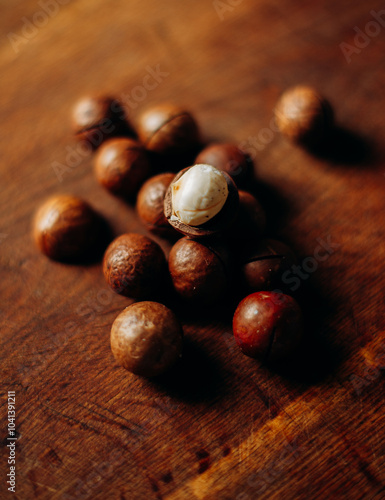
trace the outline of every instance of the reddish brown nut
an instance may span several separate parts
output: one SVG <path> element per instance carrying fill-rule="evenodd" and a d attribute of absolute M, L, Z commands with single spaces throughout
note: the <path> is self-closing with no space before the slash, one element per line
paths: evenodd
<path fill-rule="evenodd" d="M 170 369 L 182 354 L 183 330 L 174 313 L 164 305 L 156 302 L 145 301 L 135 303 L 124 309 L 114 321 L 111 331 L 111 346 L 112 352 L 118 363 L 131 372 L 135 374 L 147 377 L 151 377 L 159 375 Z"/>
<path fill-rule="evenodd" d="M 276 240 L 268 239 L 253 243 L 244 248 L 241 253 L 240 260 L 241 265 L 240 270 L 240 276 L 242 284 L 249 293 L 260 291 L 271 290 L 276 288 L 280 289 L 285 287 L 285 273 L 295 264 L 296 260 L 295 256 L 288 246 Z"/>
<path fill-rule="evenodd" d="M 34 239 L 38 247 L 44 254 L 53 259 L 60 260 L 70 259 L 85 256 L 96 244 L 101 224 L 101 219 L 91 207 L 90 205 L 81 199 L 70 195 L 55 195 L 44 202 L 37 212 L 34 219 L 33 226 L 33 233 Z"/>
<path fill-rule="evenodd" d="M 190 113 L 184 109 L 171 104 L 161 104 L 146 111 L 139 117 L 138 131 L 139 137 L 147 149 L 154 152 L 162 154 L 171 154 L 184 152 L 194 146 L 199 142 L 199 134 L 198 127 L 194 119 Z"/>
<path fill-rule="evenodd" d="M 229 237 L 238 242 L 251 241 L 259 239 L 264 232 L 266 223 L 266 218 L 264 210 L 257 199 L 251 194 L 242 190 L 238 190 L 239 198 L 239 207 L 236 219 L 229 232 Z"/>
<path fill-rule="evenodd" d="M 230 175 L 238 187 L 242 186 L 246 181 L 250 180 L 253 167 L 252 161 L 249 155 L 233 144 L 223 143 L 225 144 L 212 144 L 208 146 L 200 152 L 195 161 L 196 164 L 208 164 L 213 166 L 220 170 L 225 172 Z"/>
<path fill-rule="evenodd" d="M 233 320 L 233 332 L 237 343 L 244 354 L 251 357 L 267 363 L 275 363 L 290 357 L 298 347 L 302 337 L 303 329 L 303 321 L 301 309 L 295 300 L 290 296 L 281 293 L 269 292 L 258 292 L 250 295 L 241 301 L 235 312 Z"/>
<path fill-rule="evenodd" d="M 167 189 L 176 175 L 172 173 L 163 173 L 150 178 L 143 185 L 138 194 L 136 208 L 138 215 L 147 229 L 161 236 L 170 236 L 176 232 L 168 222 L 164 214 L 164 200 Z"/>
<path fill-rule="evenodd" d="M 182 170 L 175 176 L 166 193 L 164 203 L 164 213 L 169 223 L 178 231 L 185 235 L 197 238 L 211 236 L 221 232 L 226 233 L 237 216 L 239 201 L 238 191 L 230 176 L 209 165 L 195 165 Z"/>
<path fill-rule="evenodd" d="M 72 122 L 74 133 L 79 140 L 85 140 L 95 149 L 99 147 L 107 138 L 123 134 L 129 127 L 126 120 L 124 111 L 118 100 L 108 96 L 86 96 L 78 100 L 73 109 L 72 116 Z"/>
<path fill-rule="evenodd" d="M 167 266 L 164 254 L 160 246 L 154 241 L 142 235 L 134 233 L 128 233 L 120 236 L 113 241 L 106 250 L 103 263 L 103 270 L 105 278 L 107 282 L 115 292 L 125 296 L 137 299 L 146 298 L 155 295 L 166 281 L 166 274 Z"/>
<path fill-rule="evenodd" d="M 133 198 L 137 193 L 140 187 L 150 174 L 151 170 L 146 151 L 140 143 L 132 139 L 126 138 L 116 138 L 107 140 L 98 150 L 95 160 L 95 171 L 98 182 L 111 192 L 115 194 L 129 198 Z"/>
<path fill-rule="evenodd" d="M 277 125 L 283 135 L 295 142 L 311 145 L 321 141 L 332 127 L 333 119 L 333 114 L 332 109 L 328 101 L 319 94 L 316 90 L 311 87 L 301 85 L 290 88 L 282 94 L 275 108 L 275 116 Z"/>
<path fill-rule="evenodd" d="M 229 256 L 226 248 L 219 243 L 200 242 L 184 237 L 179 240 L 172 248 L 169 257 L 169 270 L 174 288 L 178 295 L 184 299 L 191 302 L 198 302 L 204 304 L 212 304 L 219 300 L 226 292 L 229 282 Z"/>

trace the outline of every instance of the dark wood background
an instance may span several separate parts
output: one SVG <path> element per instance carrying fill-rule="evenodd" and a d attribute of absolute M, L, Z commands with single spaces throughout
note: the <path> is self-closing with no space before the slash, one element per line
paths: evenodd
<path fill-rule="evenodd" d="M 6 490 L 6 391 L 15 389 L 17 405 L 16 499 L 232 499 L 385 498 L 384 380 L 385 358 L 384 328 L 385 210 L 384 120 L 385 92 L 385 27 L 368 22 L 385 7 L 378 1 L 325 0 L 317 2 L 280 0 L 167 1 L 141 0 L 51 2 L 51 17 L 41 15 L 44 1 L 1 1 L 0 72 L 0 144 L 1 386 L 2 400 L 0 497 L 12 498 Z M 143 232 L 132 207 L 106 193 L 94 180 L 91 155 L 69 162 L 68 153 L 76 147 L 70 129 L 69 110 L 77 98 L 92 91 L 106 91 L 120 97 L 129 95 L 157 65 L 164 74 L 158 86 L 127 108 L 133 123 L 141 110 L 152 104 L 170 100 L 188 107 L 196 115 L 206 139 L 230 140 L 247 147 L 254 157 L 261 198 L 268 212 L 269 232 L 291 244 L 301 260 L 315 253 L 320 240 L 332 242 L 336 250 L 300 283 L 308 310 L 307 348 L 295 369 L 282 373 L 270 371 L 240 353 L 232 341 L 230 314 L 183 311 L 186 339 L 185 362 L 173 376 L 154 383 L 132 376 L 116 364 L 108 347 L 111 322 L 129 301 L 108 291 L 98 262 L 80 266 L 54 263 L 37 252 L 30 238 L 31 215 L 47 195 L 65 192 L 83 196 L 105 216 L 116 234 L 130 230 Z M 285 88 L 296 83 L 314 84 L 333 103 L 339 128 L 332 147 L 314 155 L 296 147 L 269 129 L 276 99 Z M 53 168 L 56 162 L 70 166 L 60 182 Z M 348 63 L 340 47 L 341 42 L 356 47 Z M 371 37 L 355 39 L 357 28 L 370 31 Z"/>

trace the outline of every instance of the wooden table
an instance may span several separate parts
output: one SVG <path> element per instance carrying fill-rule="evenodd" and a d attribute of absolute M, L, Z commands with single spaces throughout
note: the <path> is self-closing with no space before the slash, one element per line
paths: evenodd
<path fill-rule="evenodd" d="M 218 500 L 362 498 L 385 498 L 384 378 L 385 360 L 384 274 L 385 266 L 385 171 L 384 164 L 385 48 L 385 13 L 382 2 L 339 1 L 299 2 L 284 0 L 158 1 L 20 1 L 1 2 L 0 95 L 1 209 L 0 213 L 2 450 L 0 484 L 1 498 L 33 499 L 181 499 Z M 196 116 L 207 140 L 230 140 L 245 147 L 255 159 L 261 199 L 267 211 L 269 233 L 290 243 L 298 255 L 304 277 L 299 280 L 308 307 L 307 347 L 295 370 L 277 374 L 241 354 L 232 339 L 230 314 L 184 311 L 183 318 L 186 339 L 185 362 L 176 375 L 160 382 L 143 380 L 118 367 L 109 349 L 109 332 L 112 321 L 130 301 L 107 290 L 99 262 L 79 266 L 56 263 L 39 254 L 30 239 L 31 215 L 46 195 L 69 192 L 83 197 L 106 217 L 116 235 L 130 230 L 145 233 L 132 208 L 99 187 L 92 172 L 92 156 L 77 153 L 69 122 L 70 108 L 78 97 L 96 91 L 111 93 L 124 100 L 132 122 L 146 106 L 168 100 L 187 106 Z M 339 129 L 332 147 L 314 155 L 285 141 L 274 129 L 272 110 L 283 89 L 301 82 L 315 85 L 333 104 Z M 7 493 L 7 391 L 16 392 L 16 494 Z M 330 248 L 326 259 L 315 259 L 320 243 Z M 157 75 L 153 88 L 143 91 L 148 73 Z M 65 166 L 57 176 L 57 165 Z"/>

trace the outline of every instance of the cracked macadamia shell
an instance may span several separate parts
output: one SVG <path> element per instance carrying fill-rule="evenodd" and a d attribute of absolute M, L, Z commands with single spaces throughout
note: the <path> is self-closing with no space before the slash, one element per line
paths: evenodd
<path fill-rule="evenodd" d="M 220 212 L 224 205 L 227 199 L 229 190 L 226 179 L 219 170 L 209 165 L 197 164 L 188 170 L 176 181 L 172 182 L 171 186 L 172 204 L 172 211 L 171 220 L 175 219 L 192 226 L 198 226 L 207 222 Z"/>
<path fill-rule="evenodd" d="M 238 190 L 234 182 L 229 175 L 209 165 L 193 165 L 182 170 L 175 176 L 166 193 L 164 203 L 164 213 L 169 223 L 178 231 L 188 236 L 199 237 L 211 236 L 217 233 L 228 231 L 237 215 L 239 206 Z"/>
<path fill-rule="evenodd" d="M 132 304 L 122 311 L 113 323 L 111 331 L 111 350 L 118 363 L 131 372 L 135 374 L 147 377 L 151 377 L 159 375 L 171 368 L 182 354 L 183 330 L 174 313 L 164 305 L 156 302 L 145 301 Z"/>
<path fill-rule="evenodd" d="M 245 355 L 267 363 L 274 363 L 290 357 L 298 346 L 302 337 L 303 327 L 302 311 L 293 297 L 284 294 L 275 292 L 256 292 L 243 299 L 238 306 L 233 317 L 233 332 L 237 343 Z"/>

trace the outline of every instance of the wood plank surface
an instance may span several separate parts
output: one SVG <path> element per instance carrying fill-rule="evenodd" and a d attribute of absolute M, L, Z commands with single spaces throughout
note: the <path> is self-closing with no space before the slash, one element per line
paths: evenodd
<path fill-rule="evenodd" d="M 385 8 L 379 1 L 204 0 L 61 1 L 1 1 L 0 55 L 0 161 L 1 425 L 0 498 L 35 499 L 187 500 L 322 499 L 385 499 L 384 375 L 385 357 L 384 280 L 385 260 L 385 115 Z M 268 213 L 268 234 L 290 243 L 304 268 L 321 244 L 329 245 L 330 255 L 302 278 L 299 290 L 307 315 L 307 340 L 295 368 L 277 373 L 240 354 L 231 335 L 231 310 L 179 310 L 185 333 L 185 361 L 169 376 L 153 382 L 131 375 L 116 364 L 109 348 L 109 331 L 114 318 L 130 301 L 111 292 L 104 281 L 99 261 L 80 266 L 56 263 L 39 254 L 30 238 L 31 216 L 41 201 L 50 194 L 71 193 L 84 197 L 107 219 L 115 235 L 128 231 L 145 233 L 131 206 L 107 193 L 94 179 L 91 154 L 69 158 L 76 148 L 70 126 L 70 108 L 79 96 L 97 91 L 111 93 L 123 99 L 133 124 L 145 106 L 171 100 L 193 111 L 207 140 L 232 141 L 248 149 L 254 160 L 260 198 Z M 314 155 L 285 141 L 272 126 L 272 110 L 282 90 L 296 83 L 314 84 L 333 104 L 339 129 L 332 147 Z M 16 391 L 16 494 L 7 491 L 7 391 Z M 158 84 L 144 96 L 136 89 L 150 71 L 160 71 Z M 69 166 L 61 177 L 54 173 L 56 163 Z M 158 239 L 166 251 L 170 245 Z"/>

